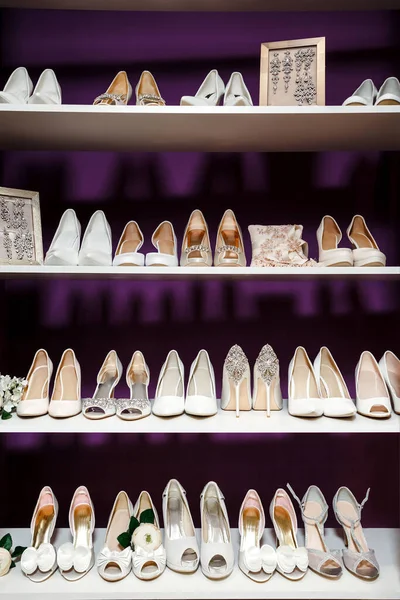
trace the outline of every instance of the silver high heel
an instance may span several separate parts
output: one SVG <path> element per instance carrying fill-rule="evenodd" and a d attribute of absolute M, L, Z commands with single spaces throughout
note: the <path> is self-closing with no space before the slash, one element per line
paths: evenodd
<path fill-rule="evenodd" d="M 115 350 L 111 350 L 107 355 L 99 372 L 97 378 L 97 385 L 93 397 L 82 400 L 82 411 L 85 417 L 92 419 L 102 419 L 116 414 L 114 393 L 120 379 L 122 372 L 122 365 Z"/>
<path fill-rule="evenodd" d="M 271 346 L 267 343 L 261 350 L 255 362 L 253 380 L 254 384 L 253 399 L 253 410 L 267 410 L 267 417 L 270 417 L 270 410 L 281 410 L 283 405 L 282 395 L 280 386 L 279 369 L 279 362 L 277 356 Z"/>
<path fill-rule="evenodd" d="M 151 414 L 151 404 L 148 395 L 148 387 L 150 379 L 150 373 L 143 355 L 140 351 L 135 351 L 126 372 L 126 381 L 130 391 L 130 399 L 116 399 L 115 402 L 117 416 L 125 420 L 136 420 L 147 416 Z"/>
<path fill-rule="evenodd" d="M 250 372 L 249 362 L 245 354 L 240 346 L 234 345 L 229 351 L 224 363 L 223 372 L 223 378 L 221 402 L 221 408 L 224 410 L 235 410 L 237 418 L 240 414 L 240 410 L 251 410 Z"/>

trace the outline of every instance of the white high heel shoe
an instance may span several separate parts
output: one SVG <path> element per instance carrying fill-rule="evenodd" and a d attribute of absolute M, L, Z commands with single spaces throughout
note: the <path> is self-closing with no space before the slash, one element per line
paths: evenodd
<path fill-rule="evenodd" d="M 119 543 L 118 538 L 123 532 L 128 531 L 133 513 L 133 508 L 130 500 L 126 492 L 120 491 L 115 500 L 108 522 L 105 538 L 104 545 L 97 557 L 97 569 L 100 576 L 107 581 L 113 582 L 118 581 L 126 577 L 131 570 L 132 564 L 132 550 L 130 545 L 124 548 Z"/>
<path fill-rule="evenodd" d="M 353 251 L 349 248 L 340 248 L 338 247 L 342 239 L 342 233 L 337 223 L 334 218 L 326 214 L 323 218 L 317 231 L 317 239 L 319 251 L 319 264 L 328 267 L 332 266 L 336 267 L 343 266 L 352 266 L 354 261 L 353 256 Z"/>
<path fill-rule="evenodd" d="M 93 397 L 84 399 L 82 403 L 82 411 L 84 416 L 90 419 L 100 419 L 115 415 L 116 411 L 115 400 L 115 389 L 119 382 L 122 374 L 122 365 L 115 350 L 111 350 L 107 355 L 97 376 L 97 385 Z"/>
<path fill-rule="evenodd" d="M 266 582 L 271 578 L 277 566 L 277 562 L 275 549 L 268 545 L 261 546 L 261 541 L 264 533 L 265 525 L 265 515 L 261 500 L 257 492 L 251 489 L 247 493 L 240 508 L 239 519 L 240 546 L 239 553 L 239 568 L 251 579 L 257 582 Z"/>
<path fill-rule="evenodd" d="M 328 348 L 322 347 L 314 362 L 314 369 L 320 394 L 323 401 L 324 410 L 323 411 L 324 415 L 330 417 L 350 417 L 356 414 L 356 407 L 351 397 L 344 379 Z"/>
<path fill-rule="evenodd" d="M 154 232 L 151 240 L 154 247 L 156 248 L 157 252 L 146 253 L 146 266 L 160 266 L 173 267 L 178 266 L 177 245 L 177 241 L 173 226 L 169 221 L 163 221 Z"/>
<path fill-rule="evenodd" d="M 225 212 L 220 222 L 217 233 L 214 260 L 214 266 L 235 267 L 246 267 L 246 258 L 241 229 L 234 213 L 230 208 Z"/>
<path fill-rule="evenodd" d="M 268 343 L 261 350 L 254 365 L 253 380 L 253 410 L 266 410 L 269 418 L 271 410 L 281 410 L 283 406 L 282 394 L 281 392 L 279 372 L 279 361 L 274 351 Z"/>
<path fill-rule="evenodd" d="M 124 420 L 132 421 L 151 415 L 151 404 L 148 395 L 148 387 L 150 380 L 150 373 L 143 355 L 140 351 L 136 351 L 133 355 L 130 363 L 126 371 L 126 382 L 130 391 L 130 399 L 116 399 L 115 402 L 117 416 Z"/>
<path fill-rule="evenodd" d="M 168 355 L 162 367 L 159 377 L 152 411 L 155 415 L 163 417 L 177 416 L 183 414 L 185 406 L 184 393 L 184 367 L 176 350 L 171 350 Z"/>
<path fill-rule="evenodd" d="M 46 255 L 44 263 L 47 265 L 64 266 L 74 266 L 78 265 L 78 260 L 80 243 L 81 227 L 74 210 L 68 208 L 63 214 L 61 218 L 57 229 Z"/>
<path fill-rule="evenodd" d="M 215 388 L 215 380 L 214 371 L 208 354 L 206 350 L 200 350 L 196 358 L 193 362 L 191 366 L 186 395 L 185 408 L 185 413 L 195 416 L 200 416 L 205 417 L 215 415 L 218 409 Z"/>
<path fill-rule="evenodd" d="M 347 230 L 348 237 L 352 244 L 353 248 L 354 266 L 357 267 L 370 267 L 377 266 L 381 267 L 386 265 L 386 255 L 380 251 L 376 242 L 367 226 L 364 218 L 360 215 L 355 215 L 352 220 Z"/>
<path fill-rule="evenodd" d="M 32 538 L 31 545 L 25 550 L 21 556 L 21 570 L 30 580 L 39 583 L 45 581 L 56 571 L 57 567 L 56 552 L 51 542 L 57 518 L 58 510 L 58 503 L 50 487 L 46 486 L 41 490 L 34 512 L 31 523 L 31 530 Z"/>
<path fill-rule="evenodd" d="M 375 104 L 376 106 L 389 105 L 400 105 L 400 84 L 399 80 L 395 77 L 388 77 L 382 85 L 377 95 Z"/>
<path fill-rule="evenodd" d="M 92 216 L 88 224 L 83 238 L 79 255 L 79 265 L 84 266 L 111 266 L 112 262 L 112 246 L 111 229 L 102 210 L 97 210 Z"/>
<path fill-rule="evenodd" d="M 359 86 L 351 96 L 344 101 L 343 106 L 372 106 L 375 102 L 377 94 L 377 90 L 372 80 L 371 79 L 367 79 Z"/>
<path fill-rule="evenodd" d="M 143 244 L 144 238 L 142 231 L 136 221 L 129 221 L 126 225 L 120 237 L 113 261 L 113 266 L 144 266 L 145 259 L 144 254 L 139 252 L 139 251 Z"/>
<path fill-rule="evenodd" d="M 193 521 L 185 491 L 179 482 L 175 479 L 171 479 L 164 490 L 163 501 L 164 541 L 167 559 L 167 566 L 172 570 L 183 573 L 192 573 L 196 571 L 199 565 L 199 558 L 200 554 Z"/>
<path fill-rule="evenodd" d="M 27 102 L 30 104 L 50 104 L 61 105 L 61 88 L 58 82 L 55 74 L 52 69 L 47 69 L 42 72 L 36 85 L 32 95 Z"/>
<path fill-rule="evenodd" d="M 132 537 L 132 544 L 135 546 L 132 554 L 132 570 L 136 577 L 143 580 L 151 580 L 156 578 L 162 574 L 166 567 L 166 552 L 162 542 L 162 535 L 159 524 L 158 514 L 150 495 L 147 491 L 142 491 L 133 509 L 133 515 L 140 524 L 134 531 Z"/>
<path fill-rule="evenodd" d="M 384 379 L 379 369 L 378 363 L 372 354 L 365 350 L 361 355 L 355 371 L 356 385 L 356 402 L 357 410 L 361 415 L 377 418 L 387 418 L 391 416 L 391 407 L 389 393 Z"/>
<path fill-rule="evenodd" d="M 50 416 L 58 418 L 62 418 L 71 417 L 81 412 L 82 405 L 81 400 L 81 373 L 80 366 L 72 349 L 68 349 L 64 351 L 57 370 L 54 382 L 53 392 L 48 411 Z"/>
<path fill-rule="evenodd" d="M 302 579 L 307 571 L 309 562 L 307 549 L 304 547 L 299 547 L 297 540 L 297 521 L 296 514 L 291 499 L 285 490 L 281 488 L 276 491 L 270 506 L 270 515 L 274 528 L 278 544 L 276 552 L 277 562 L 277 570 L 284 576 L 289 579 L 294 581 Z"/>
<path fill-rule="evenodd" d="M 223 81 L 219 75 L 217 70 L 214 69 L 207 75 L 200 87 L 194 96 L 182 96 L 180 103 L 181 106 L 215 106 L 221 103 L 225 90 L 225 86 Z"/>
<path fill-rule="evenodd" d="M 292 416 L 305 417 L 318 417 L 323 415 L 324 403 L 319 393 L 317 381 L 313 366 L 307 354 L 306 350 L 302 347 L 298 347 L 295 352 L 294 356 L 289 365 L 288 388 L 288 411 Z"/>
<path fill-rule="evenodd" d="M 87 574 L 93 566 L 95 561 L 93 542 L 93 535 L 95 524 L 94 508 L 88 491 L 85 486 L 79 486 L 75 492 L 71 502 L 69 514 L 69 523 L 73 541 L 62 544 L 57 551 L 57 562 L 62 575 L 66 579 L 70 581 L 74 581 L 78 580 Z"/>
<path fill-rule="evenodd" d="M 244 82 L 243 75 L 239 72 L 233 72 L 229 80 L 225 90 L 224 98 L 223 102 L 224 106 L 252 106 L 253 104 L 251 96 L 249 91 L 247 87 Z"/>
<path fill-rule="evenodd" d="M 225 360 L 223 370 L 223 376 L 221 402 L 221 408 L 224 410 L 236 410 L 236 417 L 240 417 L 240 410 L 251 410 L 250 369 L 248 360 L 241 347 L 235 344 L 229 351 Z"/>
<path fill-rule="evenodd" d="M 29 98 L 33 89 L 33 85 L 25 67 L 19 67 L 13 71 L 4 87 L 3 91 L 0 91 L 0 104 L 27 104 Z"/>
<path fill-rule="evenodd" d="M 47 414 L 49 406 L 49 385 L 53 369 L 53 365 L 45 349 L 39 349 L 36 353 L 26 379 L 28 383 L 21 400 L 17 406 L 17 415 L 21 417 L 32 417 Z"/>
<path fill-rule="evenodd" d="M 392 399 L 393 408 L 396 413 L 400 415 L 400 360 L 392 351 L 386 351 L 379 362 L 379 366 L 386 383 Z"/>
<path fill-rule="evenodd" d="M 221 491 L 216 483 L 211 481 L 205 487 L 200 495 L 201 539 L 200 562 L 203 574 L 211 579 L 222 579 L 228 576 L 232 573 L 234 565 L 234 555 L 228 515 L 224 498 Z"/>

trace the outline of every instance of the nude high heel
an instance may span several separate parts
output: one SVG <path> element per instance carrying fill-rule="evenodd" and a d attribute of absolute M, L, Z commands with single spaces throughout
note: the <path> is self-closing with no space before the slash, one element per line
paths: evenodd
<path fill-rule="evenodd" d="M 235 216 L 232 210 L 228 209 L 224 214 L 219 225 L 217 234 L 215 250 L 214 263 L 215 266 L 240 267 L 246 267 L 246 259 L 243 241 L 242 233 Z"/>
<path fill-rule="evenodd" d="M 212 262 L 211 247 L 207 223 L 201 211 L 196 209 L 191 214 L 185 230 L 182 244 L 181 257 L 180 262 L 181 266 L 185 266 L 208 267 L 212 266 Z"/>
<path fill-rule="evenodd" d="M 47 414 L 49 406 L 49 385 L 53 369 L 53 365 L 46 350 L 40 348 L 36 353 L 26 378 L 27 382 L 27 386 L 24 391 L 21 401 L 17 404 L 17 415 L 21 417 L 32 417 Z"/>
<path fill-rule="evenodd" d="M 375 240 L 367 226 L 364 218 L 360 215 L 355 215 L 352 220 L 347 230 L 348 237 L 352 244 L 353 248 L 354 266 L 357 267 L 381 267 L 386 265 L 386 258 L 385 254 L 381 252 Z"/>
<path fill-rule="evenodd" d="M 80 366 L 72 349 L 66 349 L 63 354 L 56 372 L 52 397 L 49 406 L 49 415 L 58 418 L 64 418 L 73 416 L 81 412 L 81 373 Z"/>
<path fill-rule="evenodd" d="M 158 86 L 152 74 L 148 71 L 143 71 L 140 78 L 135 90 L 136 96 L 136 104 L 144 106 L 165 106 L 166 102 L 161 96 Z"/>
<path fill-rule="evenodd" d="M 107 91 L 96 98 L 93 103 L 94 105 L 113 106 L 127 105 L 132 95 L 132 88 L 125 71 L 120 71 L 114 78 Z"/>
<path fill-rule="evenodd" d="M 250 372 L 249 363 L 247 358 L 240 346 L 234 345 L 229 351 L 225 360 L 223 370 L 223 378 L 221 402 L 221 408 L 224 410 L 236 410 L 236 417 L 240 417 L 240 410 L 251 410 Z"/>
<path fill-rule="evenodd" d="M 113 261 L 113 266 L 144 266 L 145 259 L 144 254 L 139 252 L 139 251 L 143 244 L 144 240 L 143 234 L 138 224 L 134 221 L 129 221 L 125 226 L 120 238 Z"/>
<path fill-rule="evenodd" d="M 150 373 L 143 355 L 140 351 L 136 351 L 133 355 L 130 363 L 126 371 L 126 382 L 130 390 L 130 399 L 116 399 L 115 402 L 117 416 L 125 420 L 135 420 L 151 415 L 151 405 L 148 396 L 148 387 L 150 380 Z"/>
<path fill-rule="evenodd" d="M 253 384 L 254 388 L 253 393 L 253 410 L 267 410 L 267 417 L 270 417 L 270 410 L 281 410 L 283 405 L 279 373 L 279 362 L 277 357 L 271 346 L 268 344 L 262 348 L 254 365 Z"/>

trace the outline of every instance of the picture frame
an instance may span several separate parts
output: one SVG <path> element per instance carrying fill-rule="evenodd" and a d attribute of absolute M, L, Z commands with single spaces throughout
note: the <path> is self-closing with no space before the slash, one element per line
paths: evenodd
<path fill-rule="evenodd" d="M 260 72 L 260 106 L 325 106 L 325 37 L 285 41 L 261 43 Z"/>
<path fill-rule="evenodd" d="M 0 265 L 38 265 L 43 264 L 43 246 L 39 196 L 38 192 L 10 188 L 0 187 Z"/>

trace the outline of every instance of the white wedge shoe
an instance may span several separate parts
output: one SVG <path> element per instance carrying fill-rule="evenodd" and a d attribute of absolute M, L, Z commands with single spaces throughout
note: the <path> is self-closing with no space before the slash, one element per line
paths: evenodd
<path fill-rule="evenodd" d="M 145 258 L 144 254 L 139 251 L 143 244 L 144 238 L 142 231 L 136 221 L 129 221 L 126 225 L 120 237 L 113 261 L 113 266 L 144 266 Z"/>
<path fill-rule="evenodd" d="M 400 414 L 400 360 L 392 351 L 386 351 L 379 362 L 379 366 L 388 388 L 392 401 L 394 411 L 398 414 Z"/>
<path fill-rule="evenodd" d="M 154 402 L 152 410 L 153 414 L 163 417 L 169 417 L 183 414 L 185 408 L 184 391 L 184 367 L 176 350 L 171 350 L 168 355 L 166 360 L 163 365 L 159 377 Z"/>
<path fill-rule="evenodd" d="M 160 528 L 158 515 L 150 495 L 147 491 L 142 491 L 133 509 L 133 516 L 138 520 L 138 526 L 134 529 L 132 537 L 132 542 L 134 549 L 132 555 L 132 570 L 136 577 L 143 580 L 151 580 L 160 576 L 164 571 L 166 567 L 166 552 L 163 545 L 162 534 Z"/>
<path fill-rule="evenodd" d="M 351 397 L 344 379 L 333 357 L 328 348 L 322 347 L 314 362 L 314 369 L 320 395 L 323 402 L 323 415 L 330 417 L 353 417 L 356 413 L 356 407 Z"/>
<path fill-rule="evenodd" d="M 214 69 L 207 75 L 200 87 L 194 96 L 182 96 L 180 103 L 181 106 L 217 106 L 221 101 L 224 95 L 225 90 L 225 86 L 223 81 L 219 75 L 217 70 Z"/>
<path fill-rule="evenodd" d="M 357 88 L 353 94 L 344 101 L 343 106 L 370 106 L 374 105 L 377 95 L 377 90 L 372 80 L 371 79 L 367 79 Z"/>
<path fill-rule="evenodd" d="M 32 95 L 27 102 L 30 104 L 46 104 L 61 105 L 62 98 L 61 97 L 61 88 L 54 72 L 52 69 L 47 69 L 42 72 L 36 85 Z"/>
<path fill-rule="evenodd" d="M 82 403 L 82 411 L 84 416 L 90 419 L 100 419 L 111 416 L 116 415 L 115 394 L 115 389 L 119 382 L 122 374 L 122 365 L 115 350 L 111 350 L 107 355 L 97 376 L 97 385 L 93 397 L 84 399 Z"/>
<path fill-rule="evenodd" d="M 173 226 L 169 221 L 163 221 L 154 232 L 151 241 L 157 252 L 146 253 L 146 266 L 159 266 L 174 267 L 179 265 L 177 250 L 177 241 Z"/>
<path fill-rule="evenodd" d="M 39 349 L 36 353 L 26 379 L 28 383 L 21 400 L 17 406 L 17 415 L 21 417 L 32 417 L 47 414 L 49 406 L 49 389 L 50 381 L 53 369 L 53 365 L 45 349 Z"/>
<path fill-rule="evenodd" d="M 217 233 L 214 260 L 214 266 L 235 267 L 246 267 L 246 257 L 241 229 L 234 213 L 230 208 L 225 212 L 220 222 Z"/>
<path fill-rule="evenodd" d="M 360 215 L 355 215 L 352 220 L 347 230 L 347 235 L 353 246 L 354 267 L 359 267 L 381 267 L 386 265 L 386 255 L 380 251 L 376 242 L 367 226 L 364 218 Z"/>
<path fill-rule="evenodd" d="M 21 570 L 30 580 L 39 583 L 44 581 L 50 577 L 57 569 L 57 559 L 55 549 L 51 542 L 56 523 L 58 512 L 58 504 L 53 492 L 50 487 L 46 486 L 41 491 L 34 511 L 31 523 L 31 545 L 21 554 Z"/>
<path fill-rule="evenodd" d="M 57 370 L 54 382 L 53 392 L 48 411 L 50 416 L 57 418 L 64 418 L 71 417 L 80 413 L 82 408 L 81 395 L 81 373 L 80 366 L 72 349 L 68 349 L 64 351 Z"/>
<path fill-rule="evenodd" d="M 233 72 L 229 80 L 225 90 L 224 98 L 223 102 L 224 106 L 252 106 L 253 104 L 251 96 L 249 91 L 247 87 L 244 82 L 243 75 L 239 72 Z"/>
<path fill-rule="evenodd" d="M 69 524 L 73 542 L 62 543 L 57 552 L 57 560 L 58 566 L 63 577 L 70 581 L 77 581 L 87 574 L 94 565 L 95 559 L 93 544 L 93 535 L 95 524 L 95 517 L 93 504 L 86 486 L 79 486 L 75 492 L 71 502 L 69 514 Z"/>
<path fill-rule="evenodd" d="M 400 105 L 400 81 L 395 77 L 388 77 L 382 85 L 377 95 L 376 100 L 376 106 L 389 105 Z"/>
<path fill-rule="evenodd" d="M 271 346 L 267 343 L 261 350 L 254 365 L 253 376 L 253 410 L 266 410 L 268 418 L 271 411 L 281 410 L 283 406 L 283 402 L 280 384 L 279 367 L 279 362 L 277 356 Z"/>
<path fill-rule="evenodd" d="M 0 91 L 0 104 L 27 104 L 29 98 L 33 89 L 33 85 L 31 80 L 25 67 L 19 67 L 13 71 L 4 87 L 3 91 Z"/>
<path fill-rule="evenodd" d="M 250 411 L 252 406 L 250 384 L 250 369 L 248 360 L 241 347 L 235 344 L 229 351 L 225 360 L 223 370 L 223 376 L 221 402 L 221 408 L 224 410 L 236 410 L 236 417 L 240 417 L 240 410 Z"/>
<path fill-rule="evenodd" d="M 234 565 L 234 554 L 228 515 L 223 494 L 216 483 L 211 481 L 206 485 L 201 494 L 200 506 L 201 526 L 201 539 L 200 562 L 202 571 L 204 575 L 211 579 L 222 579 L 229 576 L 232 573 Z"/>
<path fill-rule="evenodd" d="M 323 416 L 324 404 L 319 392 L 316 376 L 311 362 L 306 351 L 303 347 L 298 347 L 295 352 L 294 356 L 289 365 L 288 384 L 288 411 L 292 416 L 303 417 L 318 417 Z"/>
<path fill-rule="evenodd" d="M 133 355 L 130 363 L 126 371 L 126 382 L 130 391 L 130 399 L 116 399 L 115 402 L 117 416 L 124 420 L 132 421 L 143 418 L 151 414 L 151 404 L 148 395 L 148 388 L 150 380 L 150 373 L 142 352 L 136 351 Z"/>
<path fill-rule="evenodd" d="M 186 413 L 194 416 L 203 417 L 211 416 L 216 414 L 218 409 L 216 395 L 214 370 L 208 354 L 206 350 L 200 350 L 196 358 L 193 362 L 191 366 L 186 395 L 185 408 Z"/>
<path fill-rule="evenodd" d="M 104 545 L 97 557 L 97 569 L 100 576 L 107 581 L 113 582 L 118 581 L 126 577 L 132 569 L 132 550 L 129 542 L 126 547 L 122 547 L 118 539 L 122 533 L 129 530 L 133 509 L 131 502 L 126 492 L 120 491 L 115 500 L 109 519 L 106 532 Z"/>
<path fill-rule="evenodd" d="M 182 573 L 192 573 L 196 571 L 199 565 L 199 560 L 200 552 L 196 538 L 196 534 L 193 521 L 185 491 L 179 482 L 175 479 L 171 479 L 168 483 L 163 494 L 164 543 L 166 552 L 167 562 L 167 566 L 172 570 Z"/>
<path fill-rule="evenodd" d="M 340 248 L 338 247 L 342 239 L 342 233 L 337 223 L 334 218 L 326 214 L 323 218 L 317 231 L 317 239 L 319 251 L 319 264 L 323 266 L 331 267 L 353 266 L 354 259 L 352 250 L 349 248 Z"/>
<path fill-rule="evenodd" d="M 111 229 L 103 211 L 97 210 L 92 216 L 87 226 L 82 242 L 79 254 L 79 265 L 84 266 L 112 266 L 112 246 Z"/>
<path fill-rule="evenodd" d="M 391 416 L 391 407 L 389 393 L 384 379 L 379 369 L 379 366 L 374 356 L 369 351 L 364 351 L 361 356 L 355 370 L 356 386 L 356 401 L 357 411 L 362 415 L 375 418 L 387 418 Z"/>
<path fill-rule="evenodd" d="M 67 209 L 63 214 L 61 218 L 57 229 L 46 255 L 44 263 L 47 265 L 62 266 L 74 266 L 78 265 L 78 260 L 80 244 L 81 226 L 73 209 Z"/>

